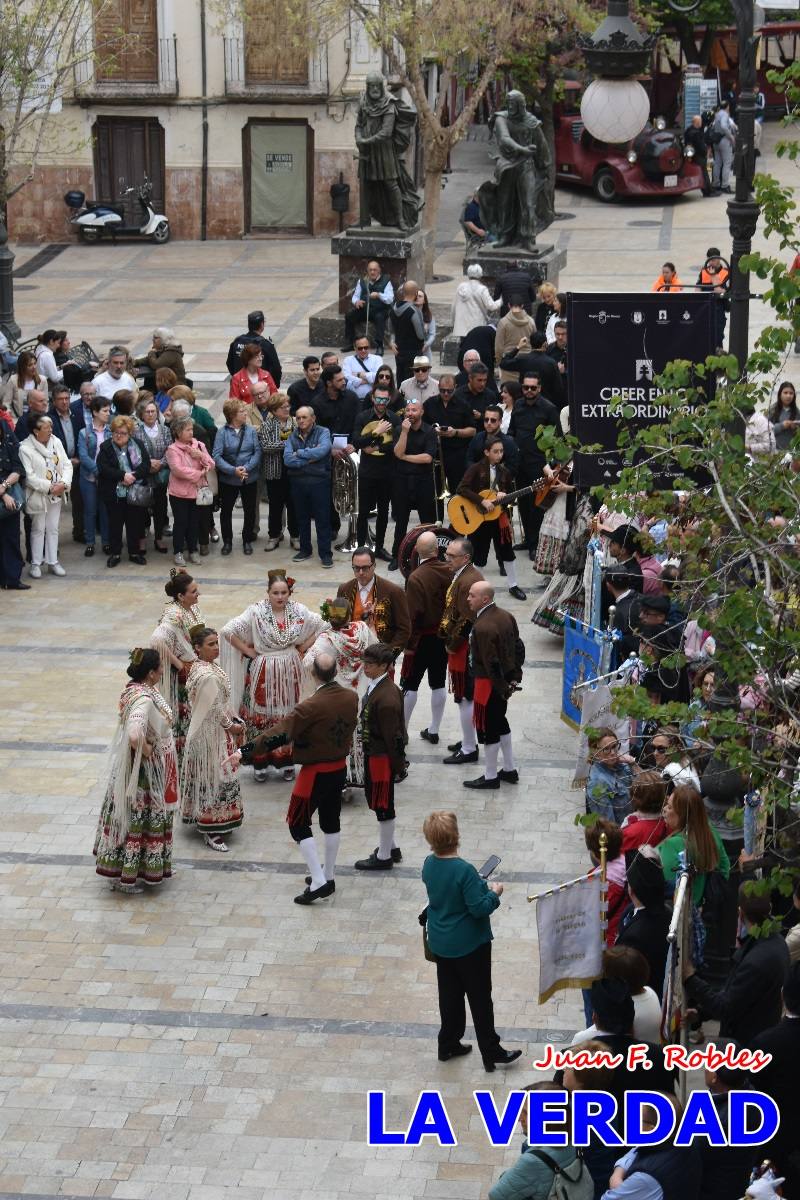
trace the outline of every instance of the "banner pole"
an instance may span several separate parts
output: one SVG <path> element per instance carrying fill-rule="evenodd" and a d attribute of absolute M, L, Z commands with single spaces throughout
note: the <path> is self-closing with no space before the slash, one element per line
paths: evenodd
<path fill-rule="evenodd" d="M 600 868 L 601 878 L 601 944 L 605 945 L 605 940 L 607 923 L 607 836 L 605 833 L 601 833 L 599 840 Z"/>

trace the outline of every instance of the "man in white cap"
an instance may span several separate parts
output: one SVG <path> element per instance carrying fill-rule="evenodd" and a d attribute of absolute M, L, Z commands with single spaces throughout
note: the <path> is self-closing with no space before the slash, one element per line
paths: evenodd
<path fill-rule="evenodd" d="M 467 269 L 467 278 L 458 285 L 451 312 L 452 320 L 452 336 L 462 338 L 474 327 L 485 325 L 490 316 L 498 313 L 501 306 L 501 300 L 494 300 L 488 289 L 481 281 L 483 274 L 481 266 L 477 263 L 471 263 Z"/>
<path fill-rule="evenodd" d="M 431 361 L 426 355 L 418 355 L 413 360 L 413 374 L 400 385 L 400 391 L 406 402 L 410 400 L 417 400 L 424 405 L 427 400 L 439 394 L 439 383 L 431 374 Z"/>

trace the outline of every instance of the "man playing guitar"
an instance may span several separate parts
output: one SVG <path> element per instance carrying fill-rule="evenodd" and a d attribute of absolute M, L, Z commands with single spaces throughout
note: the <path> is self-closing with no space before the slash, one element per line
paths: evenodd
<path fill-rule="evenodd" d="M 511 476 L 503 464 L 504 447 L 500 437 L 486 437 L 482 460 L 467 469 L 458 488 L 458 495 L 481 507 L 484 512 L 492 512 L 506 496 L 512 486 Z M 504 564 L 510 595 L 520 600 L 526 600 L 526 594 L 518 585 L 511 524 L 505 511 L 501 511 L 499 519 L 483 521 L 480 526 L 471 533 L 470 538 L 474 548 L 474 563 L 478 568 L 486 565 L 490 544 L 494 545 L 497 561 Z M 494 498 L 482 497 L 480 493 L 488 491 L 494 493 Z"/>

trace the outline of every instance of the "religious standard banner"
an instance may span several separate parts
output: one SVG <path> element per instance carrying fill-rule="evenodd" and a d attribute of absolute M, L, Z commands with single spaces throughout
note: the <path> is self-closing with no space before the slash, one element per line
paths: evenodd
<path fill-rule="evenodd" d="M 613 483 L 619 476 L 623 457 L 617 448 L 619 431 L 624 428 L 631 434 L 646 426 L 666 423 L 670 410 L 659 402 L 661 392 L 654 380 L 676 358 L 700 363 L 716 349 L 715 321 L 719 299 L 712 293 L 567 294 L 570 431 L 585 445 L 599 445 L 599 452 L 575 454 L 572 481 L 582 488 Z M 675 477 L 681 473 L 673 463 L 665 462 L 662 469 L 653 473 L 656 488 L 669 489 Z"/>
<path fill-rule="evenodd" d="M 580 693 L 574 692 L 575 686 L 602 673 L 601 667 L 604 639 L 603 632 L 571 616 L 564 616 L 564 653 L 562 683 L 562 719 L 576 730 L 580 728 L 581 720 Z"/>
<path fill-rule="evenodd" d="M 592 982 L 602 975 L 602 958 L 603 944 L 601 910 L 602 898 L 600 873 L 596 872 L 590 876 L 583 877 L 536 897 L 536 911 L 539 951 L 539 1004 L 546 1002 L 556 991 L 568 988 L 590 987 Z"/>

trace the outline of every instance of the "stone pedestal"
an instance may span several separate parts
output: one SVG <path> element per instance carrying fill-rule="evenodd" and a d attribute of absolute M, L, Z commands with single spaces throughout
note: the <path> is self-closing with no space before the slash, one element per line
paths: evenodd
<path fill-rule="evenodd" d="M 463 262 L 464 274 L 471 263 L 479 263 L 483 271 L 483 281 L 491 290 L 504 271 L 522 266 L 528 270 L 536 286 L 547 280 L 558 288 L 559 273 L 566 265 L 567 255 L 565 250 L 558 250 L 551 244 L 543 243 L 533 252 L 511 247 L 497 248 L 492 245 L 472 246 L 467 249 Z"/>
<path fill-rule="evenodd" d="M 419 229 L 409 232 L 387 227 L 372 226 L 367 228 L 352 227 L 331 238 L 331 253 L 339 256 L 339 300 L 314 314 L 309 318 L 309 341 L 311 345 L 341 345 L 344 334 L 343 315 L 350 306 L 352 293 L 359 279 L 365 277 L 368 262 L 374 259 L 380 262 L 382 269 L 390 276 L 396 295 L 405 280 L 414 279 L 424 288 L 424 257 L 433 240 L 433 233 Z"/>

